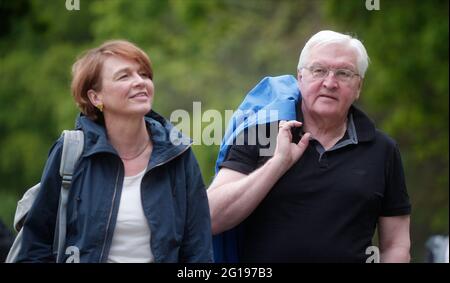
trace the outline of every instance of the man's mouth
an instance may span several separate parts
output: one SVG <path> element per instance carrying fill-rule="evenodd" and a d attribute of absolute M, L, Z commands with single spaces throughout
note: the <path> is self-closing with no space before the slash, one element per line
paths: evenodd
<path fill-rule="evenodd" d="M 321 94 L 323 95 L 319 95 L 319 97 L 326 98 L 334 100 L 337 100 L 337 98 L 333 96 L 329 95 L 327 95 Z"/>

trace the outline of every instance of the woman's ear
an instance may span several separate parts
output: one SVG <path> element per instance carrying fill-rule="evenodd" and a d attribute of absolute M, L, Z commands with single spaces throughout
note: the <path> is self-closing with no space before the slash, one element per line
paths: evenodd
<path fill-rule="evenodd" d="M 91 90 L 88 90 L 87 94 L 90 101 L 94 106 L 98 107 L 99 105 L 103 105 L 102 96 L 94 90 L 90 89 Z"/>

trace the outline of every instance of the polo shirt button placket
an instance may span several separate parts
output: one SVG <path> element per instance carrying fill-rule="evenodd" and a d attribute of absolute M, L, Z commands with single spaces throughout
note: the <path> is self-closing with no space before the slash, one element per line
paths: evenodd
<path fill-rule="evenodd" d="M 319 167 L 320 169 L 324 169 L 328 168 L 328 161 L 327 154 L 325 153 L 323 153 L 319 159 Z"/>

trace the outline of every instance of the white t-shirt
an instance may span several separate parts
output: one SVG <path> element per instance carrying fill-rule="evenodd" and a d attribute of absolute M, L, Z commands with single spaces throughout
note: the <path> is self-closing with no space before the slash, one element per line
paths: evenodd
<path fill-rule="evenodd" d="M 117 219 L 110 250 L 107 261 L 112 263 L 121 262 L 138 263 L 153 262 L 154 258 L 150 246 L 151 232 L 148 225 L 147 219 L 144 214 L 141 198 L 141 182 L 146 170 L 145 170 L 134 176 L 125 177 L 122 191 Z"/>

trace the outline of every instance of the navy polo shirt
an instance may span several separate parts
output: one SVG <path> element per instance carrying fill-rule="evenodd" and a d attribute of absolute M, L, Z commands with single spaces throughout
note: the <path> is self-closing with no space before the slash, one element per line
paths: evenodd
<path fill-rule="evenodd" d="M 239 228 L 242 233 L 238 243 L 240 260 L 244 262 L 365 262 L 368 256 L 365 252 L 371 244 L 379 216 L 397 216 L 410 214 L 411 208 L 406 188 L 401 158 L 396 142 L 385 134 L 379 131 L 365 114 L 354 105 L 349 110 L 346 134 L 333 147 L 326 151 L 317 140 L 312 140 L 301 158 L 281 177 L 261 203 L 248 218 L 241 223 Z M 261 145 L 232 145 L 222 166 L 245 174 L 249 174 L 265 163 L 270 157 L 260 155 Z M 297 120 L 302 121 L 301 112 L 298 110 Z"/>

